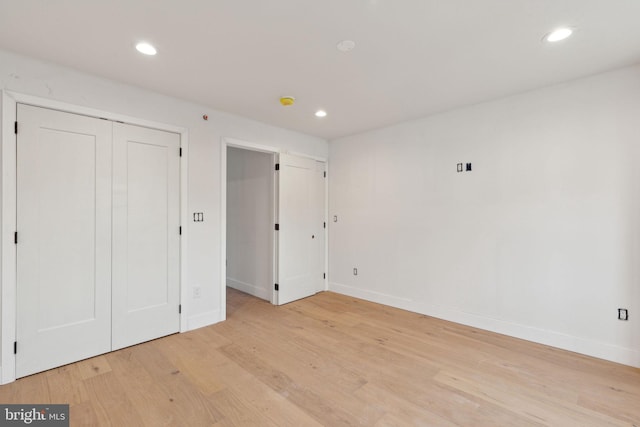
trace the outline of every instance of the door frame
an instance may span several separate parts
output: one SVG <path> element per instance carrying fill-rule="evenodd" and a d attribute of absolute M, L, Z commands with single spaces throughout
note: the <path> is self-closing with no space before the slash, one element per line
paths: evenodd
<path fill-rule="evenodd" d="M 221 145 L 221 209 L 220 213 L 221 223 L 221 287 L 220 291 L 221 305 L 221 319 L 226 321 L 226 296 L 227 270 L 226 266 L 227 260 L 227 169 L 228 158 L 227 157 L 228 147 L 232 147 L 271 155 L 272 161 L 272 211 L 270 215 L 270 221 L 274 224 L 277 217 L 277 184 L 274 166 L 277 161 L 277 155 L 280 151 L 278 148 L 254 143 L 230 137 L 223 137 Z M 271 245 L 272 249 L 271 271 L 273 284 L 277 278 L 276 263 L 277 242 L 272 233 Z M 274 287 L 270 287 L 270 302 L 274 303 L 275 294 L 273 288 Z"/>
<path fill-rule="evenodd" d="M 0 150 L 1 184 L 2 194 L 0 200 L 1 225 L 0 232 L 1 240 L 0 313 L 1 328 L 0 333 L 0 385 L 12 382 L 16 380 L 14 345 L 16 338 L 17 310 L 16 303 L 16 268 L 17 252 L 13 236 L 17 228 L 16 207 L 17 194 L 16 167 L 16 135 L 14 131 L 14 124 L 17 120 L 17 104 L 19 103 L 119 122 L 161 130 L 179 134 L 182 151 L 180 162 L 180 222 L 182 226 L 182 233 L 180 241 L 180 295 L 182 307 L 180 318 L 180 332 L 186 332 L 189 309 L 186 292 L 187 270 L 188 227 L 182 224 L 188 216 L 188 130 L 185 128 L 102 110 L 90 108 L 11 91 L 3 90 L 0 113 L 2 117 L 2 130 Z"/>
<path fill-rule="evenodd" d="M 221 137 L 221 157 L 220 165 L 221 173 L 220 177 L 221 181 L 220 212 L 221 223 L 220 227 L 221 233 L 220 259 L 221 273 L 220 280 L 221 320 L 226 320 L 226 282 L 227 278 L 226 263 L 227 255 L 226 251 L 227 243 L 226 233 L 227 229 L 227 148 L 232 147 L 264 153 L 272 155 L 274 165 L 279 162 L 278 155 L 284 153 L 324 162 L 328 177 L 328 169 L 329 163 L 327 158 L 314 156 L 297 152 L 290 152 L 277 147 L 252 142 L 232 137 Z M 273 205 L 271 219 L 273 224 L 277 223 L 279 194 L 278 177 L 273 166 L 272 170 L 273 194 Z M 272 283 L 277 283 L 278 273 L 277 256 L 278 242 L 274 232 L 272 242 Z M 329 278 L 328 269 L 328 227 L 324 229 L 325 239 L 325 269 L 327 275 L 324 281 L 324 290 L 328 290 L 328 282 Z M 324 214 L 326 219 L 328 214 L 328 180 L 325 180 L 325 193 Z M 270 303 L 277 305 L 277 295 L 271 286 L 270 293 Z"/>

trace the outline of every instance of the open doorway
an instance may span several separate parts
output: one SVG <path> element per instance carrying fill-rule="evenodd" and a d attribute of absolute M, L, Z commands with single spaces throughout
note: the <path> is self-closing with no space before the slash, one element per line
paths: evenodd
<path fill-rule="evenodd" d="M 227 147 L 226 224 L 226 286 L 268 301 L 272 301 L 272 295 L 274 271 L 274 175 L 274 154 L 231 146 Z"/>
<path fill-rule="evenodd" d="M 326 195 L 326 160 L 298 154 L 284 153 L 276 148 L 225 137 L 222 146 L 222 179 L 223 185 L 221 227 L 224 231 L 221 248 L 221 280 L 226 285 L 221 287 L 222 319 L 226 319 L 227 288 L 253 296 L 280 305 L 310 296 L 326 289 Z"/>

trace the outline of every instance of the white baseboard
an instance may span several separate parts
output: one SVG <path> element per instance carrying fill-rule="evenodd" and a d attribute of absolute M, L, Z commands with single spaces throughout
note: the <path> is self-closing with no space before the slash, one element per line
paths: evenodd
<path fill-rule="evenodd" d="M 231 278 L 227 278 L 226 282 L 229 287 L 236 289 L 243 292 L 265 300 L 270 301 L 271 297 L 268 289 L 244 282 Z"/>
<path fill-rule="evenodd" d="M 221 321 L 220 314 L 221 314 L 220 310 L 214 310 L 202 313 L 192 316 L 187 319 L 187 331 L 192 330 L 211 325 L 217 323 Z"/>
<path fill-rule="evenodd" d="M 598 342 L 553 331 L 528 326 L 457 310 L 441 306 L 432 305 L 418 301 L 354 287 L 332 282 L 328 284 L 330 291 L 410 311 L 465 325 L 498 333 L 554 347 L 631 366 L 640 368 L 640 351 L 606 343 Z"/>

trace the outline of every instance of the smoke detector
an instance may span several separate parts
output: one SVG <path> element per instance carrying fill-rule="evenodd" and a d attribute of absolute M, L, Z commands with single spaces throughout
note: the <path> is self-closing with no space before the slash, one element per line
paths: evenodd
<path fill-rule="evenodd" d="M 294 104 L 295 100 L 295 98 L 290 96 L 284 96 L 280 98 L 280 102 L 282 106 L 290 106 Z"/>

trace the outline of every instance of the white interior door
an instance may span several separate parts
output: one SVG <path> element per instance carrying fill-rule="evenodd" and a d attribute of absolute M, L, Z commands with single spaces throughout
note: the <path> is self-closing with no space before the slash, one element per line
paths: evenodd
<path fill-rule="evenodd" d="M 318 279 L 318 289 L 316 292 L 325 290 L 325 256 L 326 242 L 325 235 L 326 221 L 325 210 L 326 181 L 325 177 L 326 167 L 326 162 L 315 161 L 316 165 L 314 183 L 314 191 L 313 202 L 315 205 L 313 209 L 315 219 L 313 225 L 315 232 L 315 238 L 314 249 L 316 253 L 314 257 L 315 263 L 314 270 L 314 274 Z"/>
<path fill-rule="evenodd" d="M 177 134 L 114 122 L 113 233 L 113 350 L 178 332 L 179 328 L 179 155 L 180 138 Z"/>
<path fill-rule="evenodd" d="M 318 256 L 324 257 L 324 235 L 323 224 L 319 220 L 324 214 L 324 190 L 319 198 L 319 181 L 324 185 L 315 160 L 280 153 L 278 221 L 279 225 L 278 238 L 278 291 L 277 304 L 283 304 L 312 295 L 323 290 L 322 269 L 325 261 Z"/>
<path fill-rule="evenodd" d="M 19 125 L 17 140 L 17 335 L 16 376 L 20 377 L 106 352 L 111 348 L 111 122 L 19 104 L 17 114 Z"/>

